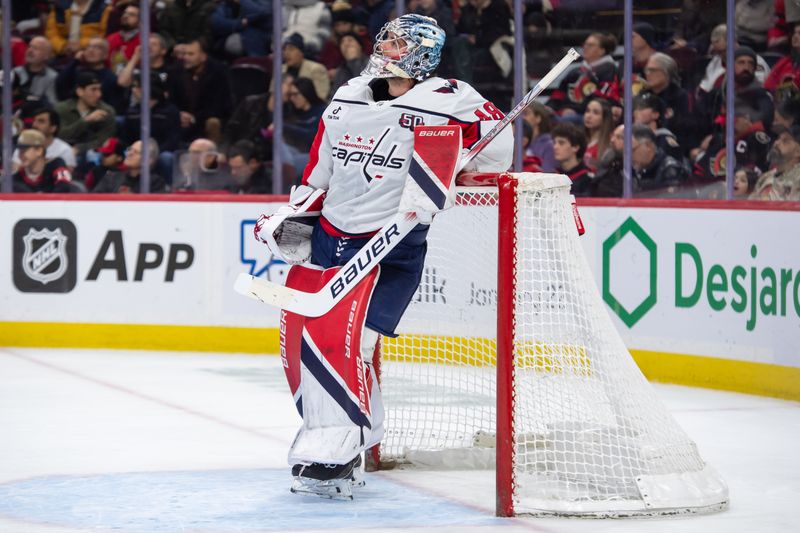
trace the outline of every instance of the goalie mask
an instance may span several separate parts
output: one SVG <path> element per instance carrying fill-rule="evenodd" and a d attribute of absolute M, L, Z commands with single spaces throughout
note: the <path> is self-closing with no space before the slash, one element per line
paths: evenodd
<path fill-rule="evenodd" d="M 414 79 L 422 81 L 431 76 L 439 64 L 446 35 L 433 18 L 415 14 L 406 14 L 385 24 L 377 36 L 375 44 L 367 66 L 361 74 L 367 76 L 379 78 L 397 77 Z"/>

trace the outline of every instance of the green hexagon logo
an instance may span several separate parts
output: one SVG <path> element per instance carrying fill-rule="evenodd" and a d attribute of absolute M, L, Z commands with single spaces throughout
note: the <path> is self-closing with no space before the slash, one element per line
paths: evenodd
<path fill-rule="evenodd" d="M 622 225 L 603 242 L 602 266 L 603 270 L 603 299 L 626 325 L 630 328 L 640 320 L 655 304 L 657 300 L 657 245 L 643 229 L 633 218 L 629 217 Z M 613 248 L 629 233 L 642 244 L 649 255 L 649 290 L 647 295 L 633 310 L 629 310 L 612 294 L 610 279 L 611 253 Z"/>

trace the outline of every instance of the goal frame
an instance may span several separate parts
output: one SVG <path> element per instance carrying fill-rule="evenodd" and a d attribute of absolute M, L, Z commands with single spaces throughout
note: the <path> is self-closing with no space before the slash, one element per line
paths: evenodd
<path fill-rule="evenodd" d="M 569 192 L 569 178 L 559 174 L 504 173 L 460 175 L 458 181 L 461 206 L 493 207 L 496 226 L 479 217 L 483 231 L 460 233 L 466 218 L 440 219 L 441 229 L 431 235 L 432 249 L 452 252 L 426 259 L 434 270 L 444 267 L 444 282 L 466 264 L 464 256 L 447 247 L 456 235 L 469 235 L 467 242 L 485 242 L 483 257 L 492 261 L 467 268 L 473 277 L 462 278 L 456 273 L 452 291 L 447 293 L 458 321 L 436 318 L 438 300 L 420 300 L 402 330 L 400 339 L 380 342 L 373 359 L 384 393 L 397 394 L 396 384 L 421 386 L 414 400 L 399 399 L 396 407 L 385 396 L 387 440 L 367 453 L 375 469 L 388 469 L 408 463 L 433 469 L 495 468 L 495 515 L 571 516 L 587 518 L 640 517 L 714 512 L 728 507 L 728 491 L 725 482 L 701 457 L 695 445 L 663 406 L 631 358 L 603 305 L 578 240 L 583 228 Z M 540 375 L 528 357 L 532 339 L 538 338 L 547 345 L 585 346 L 598 356 L 591 376 L 578 373 L 579 381 L 550 380 L 539 382 Z M 570 311 L 559 319 L 568 329 L 552 329 L 547 320 L 531 331 L 531 313 L 539 313 L 525 305 L 538 278 L 525 275 L 527 271 L 541 273 L 573 273 L 565 278 L 574 287 L 563 294 L 576 296 L 552 312 Z M 494 314 L 456 311 L 473 302 L 472 284 L 495 286 Z M 458 359 L 475 349 L 471 340 L 459 344 L 466 324 L 473 324 L 465 335 L 480 342 L 485 359 Z M 583 356 L 566 353 L 562 368 L 585 369 Z M 558 398 L 573 411 L 539 411 L 550 404 L 536 399 Z M 457 404 L 440 401 L 453 391 L 476 399 Z M 625 407 L 642 403 L 653 416 L 643 419 Z M 407 348 L 418 354 L 419 359 L 404 359 Z M 602 394 L 603 404 L 592 403 L 593 394 Z M 559 340 L 577 332 L 579 340 Z M 441 263 L 441 257 L 452 257 L 453 263 Z M 467 244 L 454 249 L 476 251 Z M 537 248 L 540 238 L 551 244 Z M 480 339 L 492 327 L 490 339 Z M 454 388 L 450 379 L 462 379 Z M 485 195 L 487 204 L 475 199 Z"/>
<path fill-rule="evenodd" d="M 496 427 L 496 515 L 503 517 L 514 516 L 513 494 L 514 468 L 514 427 L 513 404 L 514 378 L 513 365 L 515 329 L 514 303 L 515 299 L 515 262 L 514 258 L 515 236 L 515 215 L 517 207 L 517 180 L 507 172 L 498 176 L 498 223 L 497 330 Z"/>

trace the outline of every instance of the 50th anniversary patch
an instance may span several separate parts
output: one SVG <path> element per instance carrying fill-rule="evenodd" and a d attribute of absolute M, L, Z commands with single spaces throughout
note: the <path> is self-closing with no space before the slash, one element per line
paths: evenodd
<path fill-rule="evenodd" d="M 71 221 L 64 219 L 23 219 L 16 223 L 13 229 L 13 281 L 17 289 L 23 292 L 56 293 L 70 292 L 76 286 L 77 272 L 77 229 Z"/>

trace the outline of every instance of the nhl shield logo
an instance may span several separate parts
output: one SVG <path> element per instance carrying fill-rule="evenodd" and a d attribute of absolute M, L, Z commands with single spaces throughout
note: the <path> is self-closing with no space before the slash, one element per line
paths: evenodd
<path fill-rule="evenodd" d="M 28 277 L 45 285 L 62 277 L 67 270 L 69 260 L 66 254 L 66 246 L 67 238 L 58 227 L 53 231 L 46 229 L 37 231 L 31 228 L 23 238 L 24 250 L 22 261 L 23 270 Z"/>
<path fill-rule="evenodd" d="M 63 219 L 22 219 L 15 224 L 13 232 L 13 278 L 15 286 L 22 292 L 63 293 L 72 291 L 77 281 L 77 229 L 71 221 Z"/>

